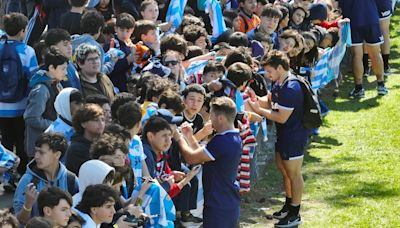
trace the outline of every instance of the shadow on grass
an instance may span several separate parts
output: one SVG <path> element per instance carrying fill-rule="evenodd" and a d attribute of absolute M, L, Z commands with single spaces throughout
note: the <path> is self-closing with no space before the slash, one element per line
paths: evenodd
<path fill-rule="evenodd" d="M 332 196 L 325 198 L 328 203 L 336 207 L 341 207 L 356 206 L 361 204 L 360 198 L 366 198 L 377 199 L 397 197 L 400 195 L 400 193 L 390 188 L 390 186 L 386 183 L 376 183 L 360 182 L 354 184 L 340 192 Z"/>

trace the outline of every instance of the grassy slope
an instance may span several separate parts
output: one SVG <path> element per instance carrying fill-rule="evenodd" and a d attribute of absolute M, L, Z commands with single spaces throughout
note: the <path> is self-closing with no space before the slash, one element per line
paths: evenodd
<path fill-rule="evenodd" d="M 319 137 L 312 143 L 305 158 L 303 173 L 305 180 L 305 192 L 302 213 L 305 227 L 400 227 L 400 107 L 400 19 L 400 9 L 396 11 L 397 16 L 393 17 L 391 33 L 392 40 L 391 57 L 392 75 L 387 78 L 386 84 L 390 91 L 389 95 L 384 97 L 377 97 L 375 88 L 376 84 L 375 77 L 369 77 L 363 82 L 367 89 L 366 97 L 358 101 L 349 99 L 347 95 L 353 86 L 350 78 L 347 78 L 342 86 L 338 97 L 327 96 L 323 97 L 331 110 L 326 118 Z M 279 208 L 284 200 L 282 194 L 281 179 L 273 164 L 267 168 L 265 177 L 260 180 L 252 193 L 246 197 L 243 204 L 242 223 L 244 227 L 271 227 L 274 221 L 266 219 L 265 215 Z M 329 91 L 324 94 L 330 95 Z"/>

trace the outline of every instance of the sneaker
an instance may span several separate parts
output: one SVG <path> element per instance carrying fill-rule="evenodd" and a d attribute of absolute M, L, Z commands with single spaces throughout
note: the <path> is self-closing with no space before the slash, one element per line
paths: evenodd
<path fill-rule="evenodd" d="M 388 68 L 384 69 L 384 76 L 386 77 L 390 75 L 391 74 L 391 70 L 389 66 Z"/>
<path fill-rule="evenodd" d="M 388 94 L 388 90 L 384 85 L 382 86 L 378 86 L 377 89 L 378 95 L 384 96 L 384 95 Z"/>
<path fill-rule="evenodd" d="M 372 69 L 368 68 L 364 70 L 364 72 L 363 76 L 366 77 L 370 76 L 371 72 L 371 70 Z"/>
<path fill-rule="evenodd" d="M 350 94 L 350 97 L 357 98 L 361 98 L 365 97 L 365 92 L 364 88 L 363 88 L 359 90 L 356 90 L 355 88 L 350 92 L 349 96 Z"/>
<path fill-rule="evenodd" d="M 285 205 L 284 205 L 281 210 L 273 213 L 273 218 L 278 219 L 282 219 L 287 216 L 289 211 L 287 206 Z"/>
<path fill-rule="evenodd" d="M 275 227 L 294 227 L 299 225 L 302 224 L 301 218 L 299 214 L 295 215 L 287 216 L 286 217 L 282 219 L 277 223 L 276 222 Z"/>
<path fill-rule="evenodd" d="M 187 215 L 182 215 L 181 220 L 180 220 L 182 224 L 183 225 L 187 227 L 188 226 L 195 226 L 200 224 L 204 221 L 200 218 L 196 217 L 191 214 Z"/>

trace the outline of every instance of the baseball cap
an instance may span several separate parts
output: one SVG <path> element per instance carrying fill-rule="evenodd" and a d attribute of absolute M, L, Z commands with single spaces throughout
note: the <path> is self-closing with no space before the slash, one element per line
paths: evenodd
<path fill-rule="evenodd" d="M 173 124 L 180 125 L 183 121 L 183 117 L 181 116 L 174 116 L 169 110 L 165 109 L 158 109 L 156 113 L 156 116 L 160 117 L 166 120 L 169 124 Z"/>

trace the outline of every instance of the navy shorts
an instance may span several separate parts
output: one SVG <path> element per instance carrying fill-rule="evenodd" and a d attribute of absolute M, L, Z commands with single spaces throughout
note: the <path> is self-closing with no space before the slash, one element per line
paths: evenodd
<path fill-rule="evenodd" d="M 379 45 L 383 43 L 384 41 L 381 31 L 379 23 L 375 23 L 377 24 L 362 26 L 355 26 L 351 27 L 351 32 L 352 44 L 353 46 L 362 45 L 364 42 L 371 45 Z"/>
<path fill-rule="evenodd" d="M 392 1 L 396 1 L 394 0 L 377 0 L 375 1 L 376 3 L 379 15 L 380 20 L 385 20 L 391 17 L 392 13 Z"/>
<path fill-rule="evenodd" d="M 203 210 L 203 227 L 206 228 L 233 228 L 238 227 L 239 221 L 240 212 L 240 208 L 235 209 L 231 210 L 223 210 L 218 208 L 210 207 L 205 206 Z"/>

